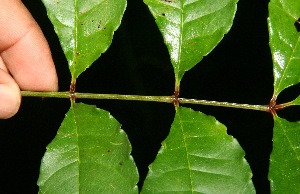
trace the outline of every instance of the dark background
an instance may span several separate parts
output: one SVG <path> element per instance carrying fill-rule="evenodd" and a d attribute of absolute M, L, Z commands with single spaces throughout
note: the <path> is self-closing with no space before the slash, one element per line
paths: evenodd
<path fill-rule="evenodd" d="M 253 104 L 268 104 L 272 96 L 273 88 L 272 61 L 268 44 L 267 11 L 268 0 L 240 0 L 235 20 L 231 30 L 217 47 L 195 67 L 184 75 L 181 86 L 181 97 Z M 153 19 L 146 6 L 139 0 L 128 0 L 128 5 L 120 28 L 116 31 L 112 45 L 88 70 L 81 75 L 77 81 L 77 92 L 106 93 L 150 95 L 172 95 L 174 86 L 174 76 L 167 49 Z M 0 193 L 37 193 L 38 189 L 36 182 L 38 178 L 40 161 L 47 145 L 54 137 L 70 105 L 69 100 L 65 99 L 49 99 L 31 98 L 25 97 L 23 100 L 19 113 L 9 120 L 0 120 Z M 79 100 L 89 104 L 95 104 L 100 108 L 107 110 L 120 122 L 128 135 L 133 147 L 132 154 L 140 172 L 141 181 L 139 187 L 147 174 L 147 166 L 154 160 L 162 140 L 166 138 L 174 116 L 174 109 L 172 104 L 105 100 Z M 253 181 L 258 193 L 269 193 L 268 171 L 269 159 L 272 143 L 272 131 L 273 123 L 272 116 L 267 113 L 249 110 L 242 110 L 230 108 L 184 105 L 213 116 L 228 127 L 228 133 L 236 138 L 246 152 L 246 158 L 250 165 L 253 172 Z M 67 63 L 51 24 L 48 19 L 43 4 L 39 1 L 28 1 L 24 2 L 42 28 L 49 42 L 58 73 L 60 91 L 69 90 L 70 76 Z M 278 102 L 285 102 L 294 98 L 299 92 L 299 86 L 295 86 L 280 95 Z M 285 111 L 281 111 L 280 115 L 291 120 L 296 120 L 297 109 L 292 109 Z"/>

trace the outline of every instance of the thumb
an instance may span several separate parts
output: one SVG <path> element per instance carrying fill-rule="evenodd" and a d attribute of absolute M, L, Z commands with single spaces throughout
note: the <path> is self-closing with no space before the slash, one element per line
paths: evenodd
<path fill-rule="evenodd" d="M 21 101 L 21 97 L 20 90 L 17 84 L 11 76 L 6 72 L 0 68 L 0 119 L 6 119 L 11 117 L 16 114 L 20 106 Z"/>

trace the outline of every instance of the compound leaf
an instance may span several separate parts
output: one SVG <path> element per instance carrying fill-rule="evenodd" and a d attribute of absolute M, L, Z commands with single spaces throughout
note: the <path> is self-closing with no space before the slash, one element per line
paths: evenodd
<path fill-rule="evenodd" d="M 236 4 L 238 0 L 224 0 L 220 1 L 202 0 L 143 0 L 148 6 L 157 23 L 158 27 L 162 34 L 169 51 L 171 60 L 174 70 L 176 82 L 176 86 L 178 86 L 185 72 L 193 67 L 217 45 L 228 31 L 232 25 L 234 16 L 236 11 Z"/>
<path fill-rule="evenodd" d="M 290 86 L 297 84 L 300 80 L 300 36 L 299 27 L 297 31 L 297 21 L 300 16 L 300 1 L 290 0 L 272 0 L 269 4 L 269 16 L 268 20 L 270 40 L 270 46 L 272 54 L 273 61 L 274 87 L 274 95 L 277 96 L 281 91 Z"/>
<path fill-rule="evenodd" d="M 126 7 L 126 0 L 102 0 L 98 1 L 92 0 L 42 0 L 47 10 L 48 15 L 60 40 L 64 52 L 68 61 L 69 68 L 72 75 L 72 80 L 76 80 L 78 76 L 88 68 L 100 55 L 106 51 L 111 44 L 114 32 L 119 26 Z"/>
<path fill-rule="evenodd" d="M 121 125 L 107 112 L 90 105 L 80 104 L 74 104 L 70 109 L 65 118 L 54 140 L 47 146 L 47 150 L 42 160 L 40 172 L 40 176 L 38 182 L 40 193 L 66 194 L 83 193 L 139 193 L 136 184 L 138 180 L 138 173 L 132 157 L 130 156 L 131 146 L 127 137 L 123 130 L 120 129 Z"/>
<path fill-rule="evenodd" d="M 150 165 L 148 174 L 144 183 L 142 193 L 234 193 L 256 193 L 251 179 L 252 175 L 249 165 L 244 158 L 245 153 L 235 138 L 231 136 L 227 135 L 225 126 L 217 121 L 214 117 L 208 116 L 200 112 L 196 112 L 191 109 L 179 107 L 176 112 L 175 118 L 169 135 L 163 143 L 154 163 Z"/>
<path fill-rule="evenodd" d="M 300 122 L 288 122 L 287 120 L 274 116 L 273 148 L 272 153 L 270 159 L 270 165 L 269 178 L 271 185 L 271 189 L 272 193 L 300 193 L 300 131 Z"/>

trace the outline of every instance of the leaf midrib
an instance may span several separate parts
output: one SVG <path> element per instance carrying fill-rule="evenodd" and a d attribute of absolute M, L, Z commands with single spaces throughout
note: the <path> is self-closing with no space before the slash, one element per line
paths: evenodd
<path fill-rule="evenodd" d="M 181 113 L 180 115 L 180 110 L 176 110 L 179 111 L 178 114 L 180 122 L 180 127 L 182 135 L 185 148 L 186 153 L 186 157 L 188 165 L 189 175 L 190 182 L 191 192 L 193 193 L 194 191 L 192 178 L 191 171 L 192 173 L 190 161 L 189 158 L 189 156 L 187 148 L 186 137 L 184 131 L 182 120 Z"/>
<path fill-rule="evenodd" d="M 74 122 L 76 127 L 75 131 L 76 137 L 75 136 L 77 143 L 77 155 L 78 171 L 78 183 L 77 185 L 78 193 L 80 193 L 80 156 L 79 141 L 78 125 L 78 122 L 76 122 L 76 116 L 75 112 L 74 107 L 71 107 L 71 108 L 73 112 L 74 117 L 72 118 L 74 119 L 73 122 Z"/>
<path fill-rule="evenodd" d="M 183 24 L 183 20 L 184 6 L 182 2 L 181 1 L 180 20 L 180 29 L 179 46 L 177 55 L 178 57 L 178 66 L 176 74 L 175 72 L 176 83 L 176 87 L 179 87 L 180 83 L 179 72 L 180 74 L 181 58 L 182 47 L 182 43 L 183 35 L 182 37 L 184 22 Z"/>
<path fill-rule="evenodd" d="M 76 80 L 76 69 L 77 61 L 78 57 L 76 53 L 78 52 L 78 12 L 79 14 L 78 5 L 77 7 L 78 0 L 74 0 L 74 7 L 75 5 L 74 10 L 75 10 L 74 17 L 74 45 L 72 66 L 73 66 L 74 70 L 72 73 L 72 81 Z"/>

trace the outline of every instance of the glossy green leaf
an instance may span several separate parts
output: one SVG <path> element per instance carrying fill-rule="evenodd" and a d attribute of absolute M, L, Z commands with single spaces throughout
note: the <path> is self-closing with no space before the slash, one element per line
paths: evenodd
<path fill-rule="evenodd" d="M 196 112 L 191 109 L 179 107 L 176 112 L 175 118 L 169 135 L 163 143 L 161 148 L 154 163 L 150 165 L 148 174 L 143 187 L 142 193 L 235 193 L 256 193 L 251 179 L 252 175 L 249 165 L 244 158 L 245 154 L 237 141 L 231 136 L 227 135 L 225 126 L 219 122 L 212 116 L 208 116 L 200 112 Z"/>
<path fill-rule="evenodd" d="M 175 75 L 177 86 L 178 86 L 185 72 L 193 67 L 217 45 L 228 31 L 232 25 L 234 16 L 236 11 L 236 4 L 238 0 L 224 0 L 220 1 L 202 0 L 143 0 L 148 6 L 162 34 L 169 51 Z"/>
<path fill-rule="evenodd" d="M 90 105 L 80 104 L 75 104 L 70 109 L 65 118 L 54 140 L 47 146 L 47 150 L 42 160 L 38 184 L 40 189 L 39 193 L 60 194 L 91 193 L 139 193 L 136 184 L 138 180 L 138 174 L 137 169 L 131 156 L 130 157 L 131 146 L 127 137 L 123 130 L 121 130 L 121 125 L 107 112 Z"/>
<path fill-rule="evenodd" d="M 269 178 L 271 185 L 271 189 L 272 193 L 279 193 L 277 194 L 286 193 L 300 193 L 300 122 L 289 122 L 284 119 L 280 118 L 276 116 L 274 119 L 273 149 L 270 159 L 270 165 Z"/>
<path fill-rule="evenodd" d="M 269 4 L 269 15 L 268 22 L 269 26 L 270 42 L 270 46 L 272 54 L 273 60 L 274 72 L 274 95 L 277 96 L 280 92 L 286 88 L 295 84 L 299 83 L 300 79 L 300 32 L 298 32 L 295 26 L 295 22 L 300 16 L 300 1 L 290 0 L 272 0 Z"/>
<path fill-rule="evenodd" d="M 42 0 L 47 10 L 48 15 L 60 40 L 64 52 L 68 61 L 70 71 L 72 75 L 72 79 L 76 80 L 78 76 L 88 68 L 100 55 L 106 51 L 111 44 L 114 32 L 119 26 L 126 7 L 126 0 L 80 0 Z"/>

